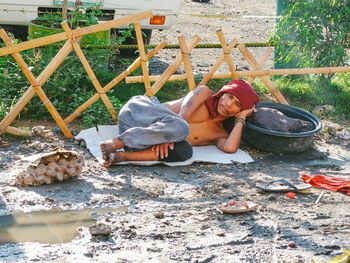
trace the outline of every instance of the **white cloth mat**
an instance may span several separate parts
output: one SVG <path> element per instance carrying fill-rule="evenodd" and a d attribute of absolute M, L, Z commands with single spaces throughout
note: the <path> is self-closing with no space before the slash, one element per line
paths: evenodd
<path fill-rule="evenodd" d="M 255 161 L 247 153 L 239 149 L 236 153 L 231 154 L 225 153 L 219 150 L 216 146 L 211 145 L 209 146 L 203 146 L 193 147 L 193 157 L 183 162 L 174 162 L 146 161 L 136 161 L 120 162 L 116 164 L 126 164 L 149 165 L 160 163 L 165 164 L 169 166 L 180 166 L 189 165 L 195 162 L 220 163 L 224 164 L 241 163 L 247 163 Z M 115 125 L 103 125 L 91 128 L 81 131 L 75 138 L 84 140 L 87 148 L 91 153 L 101 164 L 103 163 L 102 154 L 100 150 L 99 146 L 102 141 L 108 140 L 114 138 L 118 136 L 118 127 Z"/>

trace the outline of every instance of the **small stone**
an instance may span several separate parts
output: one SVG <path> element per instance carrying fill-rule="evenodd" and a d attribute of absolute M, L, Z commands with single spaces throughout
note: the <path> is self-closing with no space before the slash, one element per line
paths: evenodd
<path fill-rule="evenodd" d="M 154 252 L 161 252 L 162 251 L 161 248 L 155 247 L 149 247 L 148 246 L 147 251 Z"/>
<path fill-rule="evenodd" d="M 293 241 L 288 242 L 288 246 L 287 244 L 288 248 L 296 248 L 297 246 L 297 244 Z"/>
<path fill-rule="evenodd" d="M 163 211 L 159 211 L 159 212 L 154 213 L 155 218 L 160 219 L 164 218 L 164 212 Z"/>
<path fill-rule="evenodd" d="M 97 236 L 101 235 L 108 236 L 111 234 L 111 227 L 107 225 L 100 223 L 89 227 L 90 234 L 93 236 Z"/>
<path fill-rule="evenodd" d="M 226 232 L 222 230 L 218 230 L 214 232 L 216 233 L 215 234 L 218 236 L 222 237 L 226 235 L 225 233 Z"/>

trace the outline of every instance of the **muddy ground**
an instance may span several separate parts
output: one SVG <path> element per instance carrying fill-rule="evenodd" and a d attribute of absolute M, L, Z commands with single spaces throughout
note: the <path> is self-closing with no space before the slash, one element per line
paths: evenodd
<path fill-rule="evenodd" d="M 242 141 L 241 148 L 250 154 L 255 162 L 243 165 L 235 164 L 228 165 L 197 163 L 190 166 L 173 168 L 161 165 L 147 167 L 133 166 L 116 166 L 108 170 L 103 169 L 84 147 L 73 140 L 66 140 L 59 134 L 42 134 L 26 139 L 3 136 L 0 141 L 0 262 L 309 262 L 313 259 L 326 260 L 342 253 L 341 248 L 350 248 L 349 238 L 350 230 L 350 197 L 343 194 L 325 191 L 319 202 L 315 204 L 322 191 L 314 188 L 306 193 L 297 193 L 295 199 L 290 199 L 281 193 L 263 193 L 258 191 L 256 184 L 282 178 L 288 179 L 295 183 L 300 182 L 299 173 L 304 170 L 308 173 L 350 178 L 350 122 L 335 123 L 320 115 L 324 129 L 314 138 L 314 144 L 310 150 L 302 154 L 280 155 L 255 150 Z M 274 1 L 225 1 L 213 0 L 208 4 L 185 0 L 182 7 L 181 22 L 168 33 L 172 36 L 186 30 L 187 25 L 198 26 L 198 35 L 212 37 L 208 30 L 224 24 L 224 33 L 231 34 L 248 41 L 262 41 L 273 28 Z M 85 166 L 80 176 L 66 182 L 34 187 L 17 187 L 12 185 L 16 174 L 24 167 L 16 163 L 21 157 L 52 150 L 57 147 L 75 150 L 85 158 Z M 252 201 L 258 204 L 258 210 L 237 215 L 222 214 L 216 207 L 232 199 Z M 210 12 L 243 19 L 206 19 L 192 16 L 193 24 L 189 14 Z M 205 61 L 196 63 L 195 70 L 199 72 L 208 68 L 212 62 Z M 243 21 L 244 30 L 237 26 L 238 21 Z M 163 31 L 153 39 L 167 34 Z M 166 61 L 165 55 L 158 60 Z M 203 56 L 194 56 L 199 61 Z M 88 228 L 96 223 L 95 229 Z M 260 29 L 262 22 L 266 26 Z M 3 243 L 7 240 L 16 242 Z"/>

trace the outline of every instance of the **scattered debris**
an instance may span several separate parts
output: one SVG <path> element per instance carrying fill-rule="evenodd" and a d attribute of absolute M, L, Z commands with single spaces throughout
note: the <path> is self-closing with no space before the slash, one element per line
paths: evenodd
<path fill-rule="evenodd" d="M 52 136 L 52 133 L 50 129 L 48 129 L 44 126 L 34 126 L 31 130 L 30 134 L 33 135 L 38 135 L 44 137 L 48 137 Z"/>
<path fill-rule="evenodd" d="M 315 202 L 316 205 L 319 203 L 324 194 L 324 191 L 322 191 Z"/>

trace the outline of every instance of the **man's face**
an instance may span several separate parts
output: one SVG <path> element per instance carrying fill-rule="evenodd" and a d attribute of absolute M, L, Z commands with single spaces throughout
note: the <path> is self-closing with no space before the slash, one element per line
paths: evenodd
<path fill-rule="evenodd" d="M 229 93 L 224 93 L 220 98 L 218 102 L 217 111 L 219 114 L 220 115 L 225 117 L 229 117 L 233 116 L 241 111 L 241 104 L 239 100 L 233 95 Z"/>

